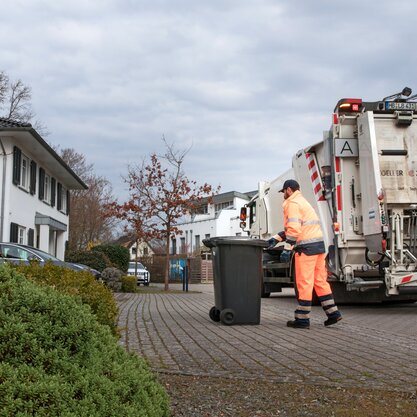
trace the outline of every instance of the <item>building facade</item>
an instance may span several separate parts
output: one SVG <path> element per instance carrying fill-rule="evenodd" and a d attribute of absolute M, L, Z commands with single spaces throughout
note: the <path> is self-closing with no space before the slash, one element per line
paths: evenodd
<path fill-rule="evenodd" d="M 203 240 L 213 237 L 226 236 L 238 236 L 242 234 L 240 226 L 240 210 L 251 198 L 256 192 L 241 193 L 233 191 L 216 195 L 211 203 L 206 202 L 202 204 L 200 208 L 193 213 L 188 214 L 183 221 L 178 224 L 178 229 L 182 231 L 182 235 L 177 235 L 171 242 L 171 254 L 190 254 L 199 252 L 203 244 Z"/>
<path fill-rule="evenodd" d="M 69 192 L 73 189 L 87 189 L 86 185 L 45 141 L 30 124 L 17 122 L 9 119 L 0 118 L 0 242 L 13 242 L 33 246 L 53 255 L 60 259 L 64 259 L 65 246 L 68 236 Z"/>

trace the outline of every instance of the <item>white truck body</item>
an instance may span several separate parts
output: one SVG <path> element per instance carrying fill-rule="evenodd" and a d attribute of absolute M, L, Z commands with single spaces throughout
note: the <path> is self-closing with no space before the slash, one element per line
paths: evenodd
<path fill-rule="evenodd" d="M 259 192 L 247 206 L 250 210 L 249 222 L 245 230 L 254 238 L 267 239 L 284 229 L 282 204 L 284 195 L 278 192 L 286 179 L 294 178 L 299 182 L 302 193 L 315 209 L 321 220 L 327 254 L 327 265 L 330 282 L 336 297 L 342 302 L 359 302 L 393 300 L 417 300 L 417 106 L 415 102 L 407 102 L 404 97 L 394 101 L 364 102 L 359 99 L 341 99 L 333 112 L 333 122 L 329 131 L 324 133 L 323 140 L 299 151 L 293 157 L 292 168 L 269 183 L 265 182 L 259 184 Z M 294 284 L 294 272 L 291 264 L 279 263 L 280 247 L 266 252 L 264 262 L 264 295 Z"/>

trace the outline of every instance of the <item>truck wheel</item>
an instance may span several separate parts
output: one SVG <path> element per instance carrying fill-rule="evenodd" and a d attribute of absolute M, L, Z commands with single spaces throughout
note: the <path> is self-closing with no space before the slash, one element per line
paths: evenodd
<path fill-rule="evenodd" d="M 219 322 L 220 320 L 220 310 L 214 306 L 210 309 L 209 314 L 209 316 L 211 320 L 215 322 Z"/>
<path fill-rule="evenodd" d="M 235 319 L 235 312 L 231 309 L 225 309 L 220 312 L 220 320 L 223 324 L 227 325 L 231 325 L 234 323 Z"/>

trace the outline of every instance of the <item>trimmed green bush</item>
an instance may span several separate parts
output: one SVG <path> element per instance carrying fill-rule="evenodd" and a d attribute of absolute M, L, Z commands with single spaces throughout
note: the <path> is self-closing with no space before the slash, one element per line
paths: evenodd
<path fill-rule="evenodd" d="M 133 293 L 137 291 L 137 277 L 133 276 L 123 276 L 122 279 L 122 292 L 124 292 Z"/>
<path fill-rule="evenodd" d="M 84 251 L 81 250 L 77 251 L 70 251 L 65 254 L 65 261 L 70 262 L 83 264 L 88 266 L 101 272 L 106 268 L 113 266 L 110 260 L 103 252 L 95 251 Z"/>
<path fill-rule="evenodd" d="M 124 272 L 127 272 L 130 257 L 129 250 L 125 247 L 118 245 L 107 244 L 105 245 L 99 245 L 92 248 L 92 252 L 100 252 L 105 254 L 108 258 L 114 267 L 119 269 Z"/>
<path fill-rule="evenodd" d="M 96 281 L 94 277 L 87 271 L 76 271 L 69 269 L 60 267 L 48 262 L 42 267 L 36 262 L 29 265 L 19 265 L 14 267 L 29 279 L 34 281 L 40 284 L 52 287 L 63 293 L 79 297 L 84 304 L 88 304 L 100 323 L 108 325 L 114 334 L 116 333 L 118 309 L 111 291 L 103 284 Z"/>
<path fill-rule="evenodd" d="M 167 395 L 143 359 L 127 352 L 117 344 L 116 338 L 111 334 L 107 326 L 100 325 L 88 307 L 77 302 L 74 297 L 62 294 L 49 287 L 42 287 L 28 280 L 15 270 L 7 266 L 0 266 L 0 416 L 39 417 L 165 417 L 169 415 Z"/>

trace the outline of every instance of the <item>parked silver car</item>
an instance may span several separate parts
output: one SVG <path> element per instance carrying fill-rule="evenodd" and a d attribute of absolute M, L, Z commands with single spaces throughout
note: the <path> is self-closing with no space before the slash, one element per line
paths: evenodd
<path fill-rule="evenodd" d="M 27 264 L 31 261 L 34 260 L 38 261 L 41 265 L 49 261 L 58 266 L 66 267 L 73 270 L 78 271 L 86 270 L 93 274 L 97 279 L 101 277 L 101 272 L 82 264 L 61 261 L 57 258 L 41 250 L 33 247 L 14 243 L 4 243 L 0 243 L 0 262 L 22 263 Z"/>
<path fill-rule="evenodd" d="M 137 283 L 138 285 L 142 284 L 146 286 L 148 286 L 150 281 L 150 274 L 149 272 L 143 264 L 139 262 L 135 263 L 133 260 L 133 262 L 129 262 L 129 266 L 128 269 L 127 274 L 131 276 L 137 276 Z"/>

